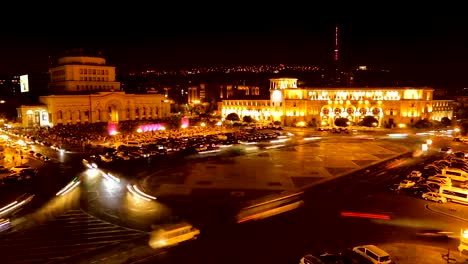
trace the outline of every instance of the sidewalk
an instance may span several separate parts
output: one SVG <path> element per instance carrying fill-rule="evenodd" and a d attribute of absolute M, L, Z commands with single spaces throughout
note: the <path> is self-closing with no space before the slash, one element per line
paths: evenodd
<path fill-rule="evenodd" d="M 433 203 L 435 204 L 430 204 L 426 205 L 426 208 L 431 211 L 449 216 L 450 217 L 456 218 L 460 220 L 468 222 L 468 206 L 466 205 L 459 204 L 455 203 L 439 204 Z"/>
<path fill-rule="evenodd" d="M 393 261 L 398 264 L 414 264 L 418 263 L 431 264 L 436 264 L 447 263 L 442 256 L 448 253 L 448 249 L 444 248 L 423 245 L 404 243 L 389 243 L 387 244 L 377 244 L 377 246 L 389 253 Z M 462 255 L 455 249 L 451 249 L 449 257 L 454 260 L 449 263 L 453 264 L 462 263 L 467 263 L 468 259 L 466 256 Z"/>
<path fill-rule="evenodd" d="M 16 149 L 9 149 L 5 148 L 5 158 L 0 160 L 0 165 L 7 167 L 5 168 L 10 168 L 19 165 L 28 165 L 35 169 L 40 168 L 43 164 L 43 162 L 34 158 L 30 156 L 26 153 L 23 153 L 23 159 L 21 159 L 21 155 L 14 150 Z M 15 200 L 22 195 L 27 192 L 25 188 L 2 188 L 0 195 L 0 208 L 4 205 L 8 204 Z"/>
<path fill-rule="evenodd" d="M 10 148 L 5 148 L 4 153 L 5 158 L 4 159 L 0 159 L 0 165 L 1 165 L 7 168 L 13 167 L 19 165 L 28 165 L 34 168 L 38 168 L 42 166 L 43 162 L 32 157 L 25 151 L 20 152 L 14 149 Z M 21 159 L 21 156 L 23 156 L 23 159 Z"/>

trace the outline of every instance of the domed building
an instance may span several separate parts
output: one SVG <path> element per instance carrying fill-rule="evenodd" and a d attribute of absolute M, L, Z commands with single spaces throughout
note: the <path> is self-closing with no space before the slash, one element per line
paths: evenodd
<path fill-rule="evenodd" d="M 128 94 L 121 90 L 120 84 L 116 79 L 115 66 L 107 65 L 105 58 L 79 55 L 71 55 L 60 58 L 56 66 L 49 69 L 50 81 L 48 85 L 49 95 L 39 97 L 39 105 L 23 105 L 18 109 L 18 115 L 24 127 L 43 126 L 54 126 L 58 124 L 71 124 L 105 122 L 115 122 L 131 120 L 145 120 L 161 118 L 168 116 L 170 111 L 170 105 L 163 94 Z"/>

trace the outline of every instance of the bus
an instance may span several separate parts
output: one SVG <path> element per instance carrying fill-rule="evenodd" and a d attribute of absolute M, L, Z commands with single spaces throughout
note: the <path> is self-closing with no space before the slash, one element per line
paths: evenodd
<path fill-rule="evenodd" d="M 464 182 L 468 180 L 468 173 L 465 171 L 461 169 L 455 168 L 444 168 L 441 174 L 449 177 L 453 180 L 455 181 L 459 181 Z"/>
<path fill-rule="evenodd" d="M 443 196 L 447 198 L 447 201 L 451 202 L 455 202 L 459 203 L 468 204 L 468 191 L 467 189 L 459 188 L 455 187 L 441 186 L 439 190 L 439 193 Z"/>

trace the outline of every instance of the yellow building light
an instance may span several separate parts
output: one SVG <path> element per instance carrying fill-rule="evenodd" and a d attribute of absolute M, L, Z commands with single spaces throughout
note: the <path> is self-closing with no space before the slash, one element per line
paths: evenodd
<path fill-rule="evenodd" d="M 307 124 L 303 121 L 300 121 L 296 123 L 296 126 L 301 127 L 305 127 L 306 125 Z"/>
<path fill-rule="evenodd" d="M 405 128 L 406 126 L 406 124 L 401 123 L 397 125 L 399 126 L 397 127 L 401 128 Z"/>

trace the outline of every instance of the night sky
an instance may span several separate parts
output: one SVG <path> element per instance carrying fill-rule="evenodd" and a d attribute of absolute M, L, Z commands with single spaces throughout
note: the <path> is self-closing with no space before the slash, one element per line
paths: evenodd
<path fill-rule="evenodd" d="M 465 17 L 449 13 L 421 11 L 417 12 L 392 12 L 383 7 L 369 13 L 365 10 L 338 13 L 313 9 L 305 9 L 288 13 L 288 9 L 280 7 L 267 10 L 240 8 L 232 10 L 227 7 L 220 11 L 207 11 L 179 12 L 174 10 L 128 15 L 118 13 L 119 17 L 104 16 L 92 21 L 93 15 L 83 21 L 75 14 L 66 18 L 57 17 L 24 27 L 2 26 L 2 40 L 0 44 L 0 74 L 20 74 L 47 69 L 48 56 L 55 56 L 70 48 L 87 48 L 100 49 L 121 72 L 145 69 L 149 67 L 172 68 L 176 67 L 207 66 L 214 64 L 292 64 L 323 65 L 332 59 L 334 27 L 337 22 L 341 24 L 341 49 L 345 52 L 341 58 L 350 66 L 367 65 L 412 73 L 419 76 L 435 79 L 439 82 L 458 86 L 468 85 L 464 78 L 468 56 L 468 21 Z M 51 23 L 65 19 L 63 25 Z"/>

